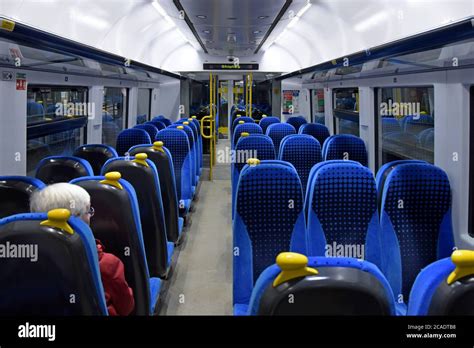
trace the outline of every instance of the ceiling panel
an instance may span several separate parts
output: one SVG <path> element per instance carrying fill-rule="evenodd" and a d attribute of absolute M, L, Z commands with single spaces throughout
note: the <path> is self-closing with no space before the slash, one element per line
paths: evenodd
<path fill-rule="evenodd" d="M 174 0 L 178 8 L 182 7 L 195 30 L 195 34 L 199 37 L 209 54 L 221 56 L 233 55 L 238 56 L 248 56 L 254 53 L 271 29 L 274 22 L 278 20 L 279 13 L 292 3 L 288 0 Z"/>

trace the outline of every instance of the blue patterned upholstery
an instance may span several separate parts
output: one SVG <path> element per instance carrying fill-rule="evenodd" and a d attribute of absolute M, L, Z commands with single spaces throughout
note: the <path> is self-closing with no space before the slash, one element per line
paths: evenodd
<path fill-rule="evenodd" d="M 192 190 L 192 194 L 194 195 L 198 180 L 199 180 L 198 172 L 197 157 L 197 153 L 198 153 L 192 128 L 188 125 L 181 124 L 179 123 L 175 123 L 168 127 L 172 129 L 177 127 L 182 126 L 188 138 L 189 143 L 190 147 L 191 168 Z"/>
<path fill-rule="evenodd" d="M 170 125 L 172 124 L 171 120 L 170 120 L 162 115 L 160 115 L 155 117 L 151 120 L 154 121 L 160 121 L 164 123 L 166 127 L 172 126 Z"/>
<path fill-rule="evenodd" d="M 253 134 L 247 137 L 241 137 L 238 141 L 235 149 L 236 157 L 236 162 L 231 164 L 232 182 L 231 181 L 232 187 L 232 216 L 234 216 L 234 205 L 235 193 L 240 173 L 246 163 L 247 158 L 242 158 L 242 153 L 246 154 L 242 151 L 251 151 L 256 153 L 255 159 L 264 160 L 276 160 L 275 152 L 272 140 L 268 136 L 261 134 Z"/>
<path fill-rule="evenodd" d="M 280 252 L 289 250 L 302 253 L 306 253 L 306 246 L 303 209 L 303 200 L 301 184 L 295 169 L 286 163 L 278 161 L 261 161 L 260 165 L 252 166 L 248 165 L 242 169 L 237 188 L 236 198 L 235 215 L 233 224 L 234 250 L 239 250 L 237 255 L 234 251 L 233 272 L 234 279 L 233 286 L 233 296 L 234 309 L 249 303 L 254 282 L 263 270 L 274 262 L 275 258 Z"/>
<path fill-rule="evenodd" d="M 262 130 L 260 126 L 254 123 L 244 123 L 246 124 L 241 124 L 237 125 L 233 133 L 232 148 L 234 148 L 242 133 L 246 132 L 250 134 L 263 134 Z"/>
<path fill-rule="evenodd" d="M 263 118 L 262 118 L 259 123 L 259 124 L 261 127 L 264 134 L 266 134 L 266 131 L 267 129 L 271 124 L 280 123 L 280 119 L 276 117 L 272 116 L 267 117 Z"/>
<path fill-rule="evenodd" d="M 426 163 L 407 163 L 395 166 L 387 176 L 383 189 L 382 204 L 380 218 L 382 233 L 381 241 L 384 252 L 383 265 L 381 269 L 388 278 L 396 297 L 402 296 L 403 302 L 407 302 L 411 287 L 418 273 L 427 265 L 439 259 L 450 255 L 454 244 L 451 216 L 451 194 L 450 185 L 447 175 L 442 169 Z"/>
<path fill-rule="evenodd" d="M 290 162 L 296 169 L 301 181 L 303 189 L 303 194 L 305 194 L 309 174 L 312 167 L 316 164 L 322 161 L 321 147 L 318 141 L 313 137 L 309 135 L 297 134 L 293 135 L 289 135 L 283 139 L 280 145 L 279 158 L 280 160 Z"/>
<path fill-rule="evenodd" d="M 401 130 L 400 124 L 399 121 L 392 117 L 383 117 L 381 118 L 382 126 L 382 134 L 384 135 L 393 132 L 400 132 Z"/>
<path fill-rule="evenodd" d="M 359 249 L 352 248 L 351 252 L 358 251 L 359 255 L 343 255 L 347 257 L 356 257 L 365 259 L 380 266 L 380 246 L 379 242 L 380 230 L 378 219 L 376 186 L 374 178 L 370 170 L 356 162 L 350 161 L 335 161 L 320 165 L 313 178 L 311 184 L 309 198 L 311 205 L 308 215 L 308 255 L 315 256 L 324 256 L 328 250 L 328 246 L 340 245 L 346 247 L 352 246 Z M 333 249 L 333 254 L 328 256 L 336 256 Z"/>
<path fill-rule="evenodd" d="M 126 129 L 120 132 L 117 138 L 116 145 L 116 149 L 119 156 L 124 156 L 132 146 L 143 144 L 151 144 L 152 141 L 149 135 L 146 131 L 142 129 L 133 128 L 131 129 Z"/>
<path fill-rule="evenodd" d="M 200 128 L 199 121 L 192 119 L 184 118 L 177 121 L 176 124 L 181 124 L 181 125 L 185 122 L 186 122 L 190 123 L 188 125 L 191 129 L 193 131 L 193 135 L 195 144 L 195 163 L 196 171 L 198 178 L 200 177 L 202 164 L 202 139 L 199 132 L 199 126 Z"/>
<path fill-rule="evenodd" d="M 314 268 L 318 270 L 322 268 L 331 267 L 341 268 L 340 267 L 356 269 L 370 274 L 376 278 L 380 282 L 384 289 L 389 303 L 390 303 L 391 315 L 395 315 L 396 308 L 395 305 L 395 300 L 389 284 L 387 280 L 378 268 L 373 264 L 369 262 L 352 258 L 339 258 L 317 257 L 308 257 L 308 267 Z M 252 315 L 257 315 L 260 305 L 261 300 L 267 287 L 272 284 L 275 279 L 281 272 L 281 270 L 277 264 L 273 264 L 263 271 L 256 282 L 252 294 L 247 313 L 243 314 Z"/>
<path fill-rule="evenodd" d="M 342 134 L 329 137 L 325 142 L 323 148 L 323 156 L 324 160 L 335 160 L 339 159 L 344 160 L 351 160 L 356 161 L 360 163 L 365 166 L 368 166 L 368 156 L 364 141 L 360 138 L 356 136 L 347 134 Z"/>
<path fill-rule="evenodd" d="M 232 122 L 231 133 L 232 135 L 236 127 L 239 123 L 241 121 L 243 121 L 245 123 L 255 123 L 255 122 L 252 117 L 243 116 L 242 117 L 238 117 Z"/>
<path fill-rule="evenodd" d="M 307 134 L 312 136 L 318 140 L 321 146 L 323 145 L 325 141 L 330 135 L 328 128 L 325 125 L 316 123 L 309 123 L 301 126 L 299 130 L 299 134 Z"/>
<path fill-rule="evenodd" d="M 157 120 L 154 120 L 144 123 L 147 124 L 155 126 L 158 130 L 159 131 L 166 128 L 167 127 L 163 121 Z"/>
<path fill-rule="evenodd" d="M 295 128 L 291 125 L 287 123 L 276 123 L 268 126 L 266 133 L 272 140 L 274 144 L 275 150 L 277 157 L 279 156 L 279 152 L 280 144 L 283 138 L 288 135 L 295 134 L 296 134 L 296 132 Z"/>
<path fill-rule="evenodd" d="M 292 116 L 294 117 L 289 117 L 287 121 L 285 122 L 291 125 L 295 128 L 296 132 L 298 132 L 300 127 L 305 124 L 307 124 L 307 120 L 302 116 Z"/>
<path fill-rule="evenodd" d="M 192 177 L 193 170 L 191 156 L 192 156 L 189 144 L 189 139 L 185 131 L 175 128 L 167 128 L 158 132 L 156 140 L 158 141 L 162 141 L 171 154 L 176 182 L 176 189 L 180 207 L 185 209 L 186 213 L 188 211 L 191 204 L 192 196 Z"/>
<path fill-rule="evenodd" d="M 142 129 L 146 131 L 150 137 L 150 138 L 152 142 L 154 141 L 159 130 L 155 125 L 151 124 L 138 124 L 140 125 L 136 125 L 134 128 L 138 129 Z"/>

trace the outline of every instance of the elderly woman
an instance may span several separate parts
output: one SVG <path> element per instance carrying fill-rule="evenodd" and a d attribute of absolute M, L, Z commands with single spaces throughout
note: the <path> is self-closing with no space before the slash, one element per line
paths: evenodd
<path fill-rule="evenodd" d="M 32 196 L 30 202 L 30 208 L 31 212 L 47 212 L 54 209 L 68 209 L 73 216 L 80 217 L 85 223 L 90 224 L 90 219 L 93 215 L 94 211 L 90 204 L 90 197 L 87 191 L 76 185 L 65 183 L 57 183 L 35 192 Z M 96 239 L 100 270 L 102 281 L 104 288 L 109 315 L 127 315 L 131 313 L 134 308 L 134 303 L 133 292 L 126 282 L 124 274 L 124 266 L 120 259 L 112 254 L 104 252 L 104 247 L 99 240 Z"/>

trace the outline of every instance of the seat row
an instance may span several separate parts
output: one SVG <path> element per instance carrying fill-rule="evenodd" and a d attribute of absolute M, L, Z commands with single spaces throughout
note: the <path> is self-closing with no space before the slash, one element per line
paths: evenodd
<path fill-rule="evenodd" d="M 287 285 L 279 291 L 269 289 L 268 284 L 273 282 L 273 289 L 293 278 L 282 275 L 282 282 L 276 279 L 279 272 L 309 277 L 309 283 L 319 284 L 313 271 L 304 271 L 307 266 L 300 256 L 296 256 L 298 266 L 270 266 L 281 252 L 290 251 L 310 256 L 309 265 L 319 271 L 326 267 L 335 267 L 328 273 L 325 269 L 324 275 L 333 274 L 327 280 L 323 293 L 330 287 L 333 292 L 341 286 L 345 287 L 343 297 L 307 297 L 303 302 L 327 303 L 319 314 L 343 313 L 360 315 L 373 313 L 373 306 L 365 310 L 356 299 L 359 291 L 369 292 L 379 290 L 373 300 L 384 298 L 390 309 L 378 314 L 431 314 L 430 302 L 437 287 L 456 268 L 449 258 L 455 247 L 451 222 L 451 191 L 447 175 L 440 168 L 421 161 L 398 161 L 383 166 L 375 178 L 368 168 L 355 161 L 332 160 L 316 164 L 310 171 L 305 197 L 300 179 L 293 165 L 284 161 L 252 159 L 241 171 L 236 191 L 234 225 L 234 314 L 256 314 L 265 288 L 277 298 L 294 284 Z M 472 253 L 464 251 L 461 263 L 473 265 Z M 449 289 L 440 290 L 454 293 L 459 283 L 452 282 Z M 363 283 L 360 272 L 372 274 Z M 439 310 L 446 302 L 434 305 Z M 361 284 L 355 285 L 354 279 L 359 279 Z M 341 305 L 329 306 L 336 301 Z M 295 310 L 304 304 L 291 307 Z"/>
<path fill-rule="evenodd" d="M 136 144 L 127 150 L 126 156 L 119 157 L 115 149 L 104 145 L 84 145 L 75 150 L 73 157 L 54 156 L 41 161 L 37 168 L 36 179 L 23 177 L 0 177 L 0 219 L 0 229 L 7 231 L 18 228 L 23 229 L 25 221 L 35 220 L 36 227 L 25 232 L 25 240 L 36 240 L 38 236 L 37 232 L 46 220 L 54 222 L 45 225 L 53 228 L 57 226 L 62 233 L 65 225 L 70 224 L 66 230 L 74 232 L 82 239 L 64 240 L 65 248 L 86 248 L 88 263 L 83 260 L 83 268 L 89 265 L 88 274 L 93 276 L 97 265 L 87 250 L 91 238 L 96 237 L 107 246 L 107 251 L 119 257 L 125 266 L 125 277 L 133 290 L 136 306 L 134 314 L 145 315 L 152 313 L 157 302 L 162 280 L 168 277 L 175 243 L 179 243 L 182 236 L 183 220 L 178 213 L 177 193 L 173 158 L 170 150 L 163 146 L 163 141 L 156 141 L 153 145 L 148 142 L 144 144 Z M 29 197 L 35 190 L 42 189 L 45 185 L 40 179 L 46 183 L 69 182 L 83 187 L 91 195 L 91 203 L 96 213 L 91 222 L 91 230 L 77 222 L 75 217 L 70 217 L 67 212 L 51 212 L 51 217 L 44 214 L 26 214 L 29 210 Z M 51 307 L 51 313 L 57 314 L 62 311 L 66 314 L 105 314 L 100 297 L 93 308 L 85 300 L 73 308 L 64 309 L 64 303 Z M 88 290 L 92 300 L 98 298 L 92 294 L 101 293 L 101 287 L 95 282 L 91 282 L 95 285 L 88 288 L 82 283 L 76 285 Z M 23 305 L 20 300 L 18 307 L 15 302 L 4 305 L 5 312 L 18 313 Z M 50 253 L 48 240 L 39 244 L 41 252 Z M 58 254 L 57 259 L 42 258 L 46 264 L 49 260 L 59 265 L 62 255 Z M 54 294 L 41 299 L 40 304 L 44 306 L 47 300 L 53 300 Z M 24 264 L 13 264 L 11 268 L 23 270 Z M 55 267 L 42 263 L 39 269 L 44 270 Z M 8 232 L 4 234 L 0 233 L 0 239 L 10 240 Z M 31 314 L 38 305 L 32 307 L 30 303 L 26 312 Z M 181 136 L 186 132 L 169 126 L 170 130 L 178 131 Z M 188 136 L 185 134 L 184 143 L 189 144 Z M 78 274 L 77 268 L 69 274 Z M 60 225 L 55 224 L 58 219 L 62 221 Z M 42 273 L 35 267 L 35 272 Z M 10 284 L 18 284 L 22 280 Z M 78 265 L 68 265 L 73 268 Z"/>

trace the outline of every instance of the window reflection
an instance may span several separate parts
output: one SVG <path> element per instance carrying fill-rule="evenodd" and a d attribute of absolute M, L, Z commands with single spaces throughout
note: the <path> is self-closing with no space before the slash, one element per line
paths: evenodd
<path fill-rule="evenodd" d="M 118 88 L 104 87 L 104 94 L 103 108 L 102 121 L 102 143 L 113 146 L 116 146 L 116 139 L 118 135 L 125 127 L 127 111 L 127 102 L 128 90 L 125 88 Z"/>

